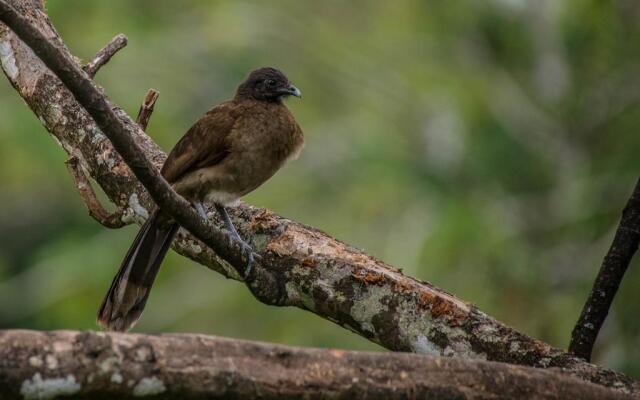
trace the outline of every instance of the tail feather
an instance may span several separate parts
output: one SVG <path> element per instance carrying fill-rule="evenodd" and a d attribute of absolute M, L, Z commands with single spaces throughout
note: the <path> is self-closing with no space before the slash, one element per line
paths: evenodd
<path fill-rule="evenodd" d="M 97 317 L 97 323 L 105 329 L 119 331 L 129 330 L 138 320 L 143 310 L 161 263 L 178 229 L 178 224 L 169 221 L 157 209 L 141 228 L 125 257 L 100 307 Z"/>

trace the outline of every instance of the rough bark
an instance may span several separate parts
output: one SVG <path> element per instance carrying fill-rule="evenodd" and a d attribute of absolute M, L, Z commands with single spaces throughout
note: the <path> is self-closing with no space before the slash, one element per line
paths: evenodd
<path fill-rule="evenodd" d="M 401 271 L 339 241 L 318 230 L 283 218 L 267 210 L 241 204 L 229 211 L 239 231 L 262 257 L 260 270 L 273 279 L 256 280 L 252 292 L 260 301 L 270 304 L 293 306 L 311 311 L 392 350 L 500 361 L 544 368 L 559 367 L 583 379 L 630 392 L 640 392 L 640 384 L 623 375 L 598 367 L 518 332 L 481 312 L 475 307 L 428 283 L 403 275 Z M 121 220 L 140 222 L 146 218 L 153 204 L 148 194 L 90 116 L 61 82 L 8 28 L 0 24 L 0 60 L 5 73 L 17 91 L 67 153 L 79 159 L 81 167 L 92 176 L 118 208 L 124 210 Z M 173 245 L 176 251 L 230 278 L 239 279 L 236 270 L 206 246 L 182 229 Z M 51 40 L 58 43 L 67 52 L 43 10 L 40 1 L 15 0 L 11 3 Z M 132 122 L 126 125 L 129 134 L 157 168 L 161 165 L 166 155 Z M 131 121 L 123 111 L 114 106 L 114 110 L 121 119 Z"/>
<path fill-rule="evenodd" d="M 572 333 L 569 351 L 574 354 L 589 361 L 591 357 L 592 351 L 599 332 L 606 318 L 625 273 L 640 243 L 640 178 L 624 210 L 611 246 L 605 257 L 590 293 Z"/>
<path fill-rule="evenodd" d="M 0 399 L 41 399 L 64 395 L 86 399 L 111 398 L 123 399 L 146 396 L 171 399 L 228 399 L 232 398 L 291 399 L 481 399 L 627 399 L 631 396 L 574 378 L 560 371 L 544 370 L 493 362 L 431 357 L 406 353 L 374 353 L 324 349 L 300 348 L 196 335 L 148 335 L 61 331 L 44 333 L 40 331 L 0 331 Z"/>

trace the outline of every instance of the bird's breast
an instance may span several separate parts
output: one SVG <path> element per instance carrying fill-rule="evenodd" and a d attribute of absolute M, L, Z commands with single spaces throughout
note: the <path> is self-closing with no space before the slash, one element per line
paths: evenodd
<path fill-rule="evenodd" d="M 296 157 L 303 145 L 303 137 L 302 132 L 289 110 L 283 104 L 259 104 L 251 112 L 245 113 L 246 117 L 241 120 L 234 131 L 232 141 L 234 150 L 245 155 L 248 162 L 252 162 L 265 167 L 279 168 L 286 161 Z"/>
<path fill-rule="evenodd" d="M 260 105 L 244 111 L 227 138 L 229 152 L 220 163 L 197 170 L 182 179 L 180 183 L 197 190 L 195 197 L 208 199 L 221 204 L 229 204 L 260 186 L 271 177 L 289 160 L 296 157 L 303 146 L 303 136 L 301 130 L 285 106 Z"/>

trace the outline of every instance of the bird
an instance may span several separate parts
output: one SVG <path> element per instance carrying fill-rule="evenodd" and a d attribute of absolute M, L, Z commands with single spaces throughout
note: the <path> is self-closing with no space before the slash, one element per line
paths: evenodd
<path fill-rule="evenodd" d="M 202 202 L 211 202 L 223 221 L 225 228 L 234 239 L 239 241 L 249 260 L 244 271 L 245 279 L 251 271 L 253 253 L 249 245 L 244 242 L 235 228 L 225 208 L 260 186 L 277 172 L 287 161 L 297 158 L 304 144 L 303 132 L 283 100 L 290 96 L 301 98 L 301 93 L 280 70 L 269 66 L 253 70 L 238 87 L 234 97 L 213 107 L 197 120 L 171 150 L 161 169 L 161 174 L 176 192 L 191 202 L 202 218 L 208 219 Z M 163 210 L 156 208 L 141 228 L 125 256 L 97 313 L 97 323 L 106 330 L 125 331 L 131 329 L 140 318 L 161 263 L 179 227 Z"/>

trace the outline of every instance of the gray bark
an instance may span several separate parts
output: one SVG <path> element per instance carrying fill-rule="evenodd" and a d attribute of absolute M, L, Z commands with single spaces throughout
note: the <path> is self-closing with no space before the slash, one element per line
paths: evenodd
<path fill-rule="evenodd" d="M 628 395 L 574 378 L 559 371 L 537 369 L 500 363 L 434 357 L 405 353 L 373 353 L 323 349 L 300 348 L 195 335 L 150 335 L 61 331 L 47 333 L 15 330 L 0 332 L 0 399 L 44 399 L 65 395 L 77 398 L 96 399 L 101 398 L 122 399 L 149 396 L 160 399 L 354 399 L 533 399 L 631 399 Z"/>
<path fill-rule="evenodd" d="M 252 292 L 259 300 L 269 304 L 293 306 L 311 311 L 391 350 L 498 361 L 544 368 L 558 367 L 580 378 L 606 386 L 634 393 L 640 392 L 640 384 L 624 375 L 598 367 L 520 333 L 483 313 L 475 307 L 428 283 L 403 275 L 401 271 L 341 242 L 318 230 L 286 219 L 267 210 L 242 204 L 231 210 L 232 218 L 242 234 L 262 257 L 262 264 L 274 278 L 268 284 L 258 281 Z M 153 205 L 149 196 L 93 120 L 54 74 L 5 26 L 0 24 L 0 59 L 4 72 L 17 91 L 66 152 L 77 159 L 84 170 L 93 177 L 107 195 L 122 212 L 121 221 L 127 223 L 144 221 Z M 181 229 L 173 246 L 176 251 L 232 279 L 239 279 L 235 269 L 187 232 Z M 11 3 L 52 41 L 62 43 L 38 1 L 15 0 Z M 152 163 L 158 168 L 165 159 L 165 153 L 131 121 L 128 125 L 130 133 Z M 131 119 L 115 105 L 114 109 L 125 121 Z"/>

